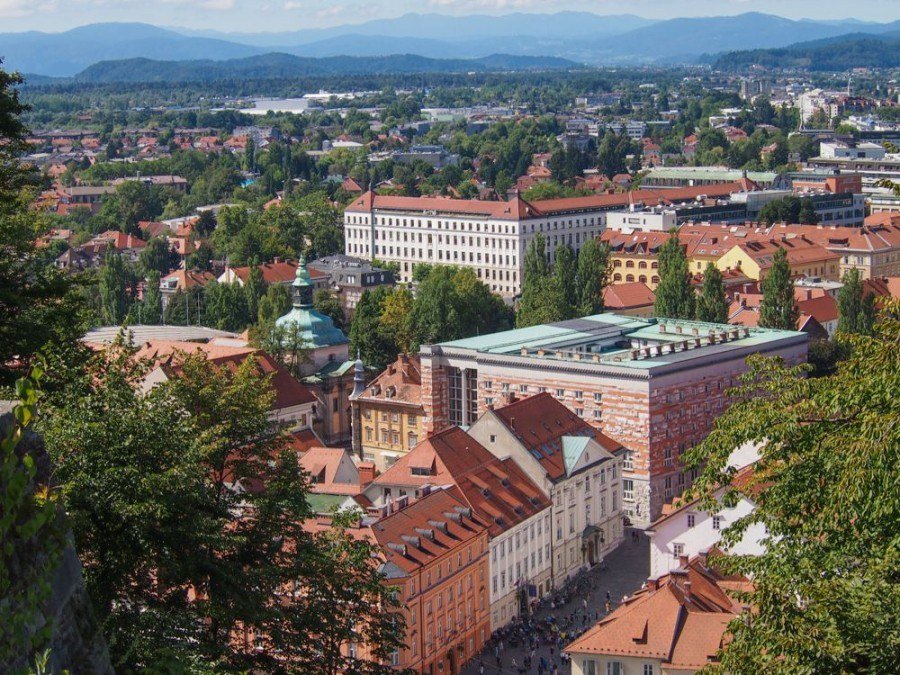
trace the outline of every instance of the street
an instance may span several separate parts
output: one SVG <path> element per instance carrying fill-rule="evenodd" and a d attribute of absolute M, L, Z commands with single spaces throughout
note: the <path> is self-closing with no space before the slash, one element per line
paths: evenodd
<path fill-rule="evenodd" d="M 597 566 L 589 574 L 589 592 L 576 592 L 568 603 L 551 609 L 549 603 L 542 606 L 534 615 L 535 622 L 542 625 L 548 616 L 553 615 L 559 623 L 572 616 L 573 624 L 580 632 L 585 609 L 582 601 L 587 597 L 587 611 L 590 617 L 586 625 L 590 628 L 596 621 L 595 614 L 605 615 L 606 593 L 611 593 L 613 610 L 621 598 L 639 589 L 649 574 L 649 544 L 647 538 L 639 531 L 638 541 L 634 543 L 630 530 L 626 530 L 625 538 L 618 548 L 605 559 L 605 570 Z M 526 657 L 531 650 L 520 642 L 516 647 L 505 644 L 500 656 L 501 664 L 498 668 L 493 642 L 478 656 L 472 659 L 461 671 L 461 675 L 479 675 L 482 662 L 486 673 L 516 673 L 524 667 Z M 559 665 L 559 673 L 565 675 L 570 672 L 568 664 L 561 663 L 558 649 L 542 643 L 535 651 L 530 668 L 521 672 L 537 674 L 541 656 L 550 664 Z M 569 628 L 564 644 L 571 642 L 573 630 Z"/>

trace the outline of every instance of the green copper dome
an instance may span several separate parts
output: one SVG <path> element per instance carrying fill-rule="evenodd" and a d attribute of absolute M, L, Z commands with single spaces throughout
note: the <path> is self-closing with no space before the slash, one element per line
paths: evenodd
<path fill-rule="evenodd" d="M 313 287 L 306 265 L 305 257 L 301 256 L 299 261 L 295 279 L 293 283 L 293 308 L 285 315 L 276 320 L 276 326 L 286 328 L 293 324 L 299 330 L 301 338 L 311 350 L 348 343 L 348 339 L 344 333 L 335 326 L 331 318 L 315 310 L 312 303 Z"/>

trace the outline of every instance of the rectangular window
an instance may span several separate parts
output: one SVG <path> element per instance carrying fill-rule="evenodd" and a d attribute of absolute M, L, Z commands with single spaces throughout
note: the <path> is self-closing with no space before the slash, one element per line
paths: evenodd
<path fill-rule="evenodd" d="M 634 500 L 634 495 L 633 480 L 629 479 L 623 479 L 623 498 L 627 500 Z"/>
<path fill-rule="evenodd" d="M 584 660 L 582 663 L 582 671 L 583 675 L 597 675 L 596 661 L 591 660 Z"/>
<path fill-rule="evenodd" d="M 624 670 L 624 665 L 620 662 L 607 662 L 607 675 L 625 675 Z"/>
<path fill-rule="evenodd" d="M 713 516 L 712 525 L 714 530 L 721 530 L 721 527 L 723 519 L 722 516 L 715 515 L 717 516 Z"/>
<path fill-rule="evenodd" d="M 565 396 L 565 390 L 563 389 L 557 389 L 556 392 L 556 396 L 560 398 Z"/>
<path fill-rule="evenodd" d="M 696 518 L 695 514 L 687 514 L 687 524 L 688 528 L 693 528 L 695 525 L 695 518 Z"/>
<path fill-rule="evenodd" d="M 677 557 L 684 555 L 684 543 L 673 543 L 673 555 Z"/>
<path fill-rule="evenodd" d="M 644 664 L 643 667 L 643 675 L 654 675 L 654 665 L 652 664 Z"/>

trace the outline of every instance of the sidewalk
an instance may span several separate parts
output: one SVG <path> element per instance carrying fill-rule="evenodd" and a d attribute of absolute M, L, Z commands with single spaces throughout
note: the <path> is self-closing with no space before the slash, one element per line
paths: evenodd
<path fill-rule="evenodd" d="M 603 615 L 606 594 L 609 590 L 614 608 L 623 596 L 638 590 L 649 575 L 649 542 L 641 532 L 638 543 L 634 543 L 631 538 L 631 531 L 627 529 L 623 543 L 605 559 L 606 569 L 595 568 L 590 574 L 591 581 L 587 607 L 588 614 L 599 612 Z M 484 663 L 484 673 L 492 675 L 499 673 L 515 674 L 516 670 L 512 666 L 513 658 L 521 669 L 528 650 L 521 644 L 517 647 L 507 646 L 501 655 L 501 665 L 499 669 L 491 646 L 471 661 L 460 671 L 462 675 L 478 675 L 480 663 Z M 551 613 L 559 620 L 575 614 L 579 628 L 584 611 L 582 602 L 585 594 L 576 594 L 572 601 L 551 611 L 549 605 L 535 613 L 536 621 L 543 621 Z M 541 655 L 551 663 L 550 646 L 543 646 L 536 650 L 531 669 L 524 672 L 536 675 Z M 559 667 L 562 675 L 570 673 L 569 665 Z M 560 665 L 559 652 L 554 650 L 554 663 Z M 591 626 L 596 620 L 590 620 L 587 625 Z"/>

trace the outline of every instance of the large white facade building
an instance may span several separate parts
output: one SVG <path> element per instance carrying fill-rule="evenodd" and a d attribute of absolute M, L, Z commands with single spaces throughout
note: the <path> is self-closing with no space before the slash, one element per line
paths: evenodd
<path fill-rule="evenodd" d="M 538 234 L 545 235 L 547 256 L 553 260 L 557 246 L 569 245 L 576 253 L 587 240 L 598 238 L 605 228 L 605 211 L 620 207 L 625 197 L 618 195 L 527 202 L 517 196 L 507 201 L 491 201 L 383 196 L 369 192 L 359 197 L 346 208 L 344 217 L 346 255 L 371 258 L 400 264 L 399 281 L 411 282 L 414 265 L 421 263 L 454 265 L 475 270 L 478 277 L 494 292 L 511 298 L 521 292 L 524 255 L 531 240 Z"/>
<path fill-rule="evenodd" d="M 552 503 L 550 523 L 551 584 L 557 589 L 581 570 L 598 563 L 621 542 L 623 534 L 623 517 L 620 482 L 622 446 L 591 427 L 548 394 L 539 394 L 484 413 L 469 430 L 469 434 L 497 457 L 514 461 L 549 496 Z"/>

